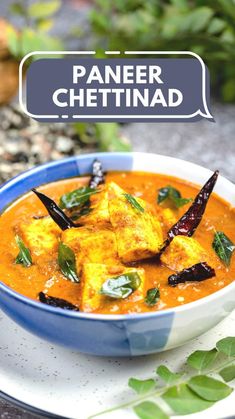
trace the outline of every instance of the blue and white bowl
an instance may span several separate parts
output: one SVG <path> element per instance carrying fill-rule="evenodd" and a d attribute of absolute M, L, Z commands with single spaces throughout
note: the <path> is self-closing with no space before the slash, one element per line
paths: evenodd
<path fill-rule="evenodd" d="M 133 356 L 153 353 L 162 351 L 179 346 L 209 330 L 229 314 L 235 307 L 235 282 L 213 294 L 194 302 L 178 307 L 166 310 L 148 313 L 121 315 L 109 315 L 74 312 L 48 306 L 27 298 L 7 287 L 4 283 L 0 281 L 0 308 L 16 322 L 24 328 L 44 339 L 79 351 L 96 355 L 111 356 Z M 210 171 L 197 165 L 175 158 L 152 154 L 142 153 L 97 153 L 74 157 L 40 166 L 21 174 L 3 185 L 0 189 L 0 212 L 13 201 L 32 189 L 46 183 L 90 173 L 94 158 L 98 157 L 101 161 L 105 171 L 141 171 L 166 174 L 176 176 L 201 185 L 211 176 Z M 215 190 L 218 194 L 235 206 L 235 186 L 220 175 Z"/>

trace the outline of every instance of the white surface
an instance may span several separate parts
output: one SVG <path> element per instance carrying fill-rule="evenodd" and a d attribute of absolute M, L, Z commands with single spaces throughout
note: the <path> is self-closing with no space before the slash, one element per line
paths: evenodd
<path fill-rule="evenodd" d="M 70 418 L 85 419 L 90 415 L 119 403 L 129 400 L 134 394 L 127 387 L 128 378 L 132 376 L 140 378 L 145 378 L 155 374 L 156 366 L 164 363 L 174 370 L 180 366 L 188 354 L 197 349 L 205 349 L 213 347 L 216 341 L 227 336 L 235 335 L 235 311 L 231 315 L 210 332 L 180 348 L 154 355 L 134 358 L 116 358 L 110 359 L 89 356 L 51 345 L 28 333 L 19 327 L 0 312 L 0 389 L 5 392 L 29 404 Z M 186 417 L 201 419 L 217 419 L 235 415 L 235 393 L 215 405 L 210 409 L 201 413 L 191 415 Z M 135 418 L 131 410 L 101 416 L 105 418 Z"/>

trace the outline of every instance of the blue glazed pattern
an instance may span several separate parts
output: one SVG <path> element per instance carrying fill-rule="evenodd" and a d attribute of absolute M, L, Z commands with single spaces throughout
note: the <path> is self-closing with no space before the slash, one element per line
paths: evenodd
<path fill-rule="evenodd" d="M 153 313 L 148 313 L 125 315 L 100 315 L 89 313 L 80 313 L 63 310 L 45 305 L 27 298 L 15 292 L 0 282 L 0 307 L 11 318 L 27 330 L 51 342 L 84 352 L 96 355 L 113 356 L 122 356 L 139 355 L 157 352 L 163 349 L 168 341 L 174 316 L 174 311 L 170 310 Z M 20 175 L 3 185 L 0 190 L 0 211 L 21 195 L 42 184 L 89 173 L 94 158 L 99 158 L 102 162 L 104 170 L 132 170 L 133 155 L 129 153 L 100 153 L 80 156 L 40 166 L 30 170 Z"/>

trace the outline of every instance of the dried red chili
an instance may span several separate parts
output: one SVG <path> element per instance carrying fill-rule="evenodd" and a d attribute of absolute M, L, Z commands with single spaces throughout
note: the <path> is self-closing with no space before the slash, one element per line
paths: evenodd
<path fill-rule="evenodd" d="M 55 222 L 63 231 L 69 228 L 74 227 L 78 227 L 62 210 L 62 209 L 58 207 L 56 203 L 50 198 L 35 189 L 31 189 L 37 196 L 46 208 L 48 212 L 51 217 Z"/>
<path fill-rule="evenodd" d="M 79 308 L 71 303 L 63 299 L 55 297 L 50 296 L 42 292 L 41 291 L 38 295 L 39 301 L 43 303 L 54 307 L 58 307 L 64 309 L 76 311 L 79 311 Z"/>
<path fill-rule="evenodd" d="M 89 186 L 92 188 L 96 188 L 99 185 L 105 183 L 105 177 L 102 166 L 101 162 L 97 159 L 96 159 L 93 161 L 92 174 L 91 178 L 89 182 Z"/>
<path fill-rule="evenodd" d="M 214 187 L 218 177 L 219 171 L 217 170 L 206 183 L 202 188 L 187 211 L 180 219 L 168 232 L 167 237 L 168 235 L 167 246 L 173 238 L 178 235 L 192 236 L 199 224 L 205 211 L 207 203 Z"/>
<path fill-rule="evenodd" d="M 168 284 L 172 286 L 175 286 L 180 283 L 199 281 L 202 281 L 210 278 L 214 276 L 215 276 L 215 270 L 209 266 L 206 262 L 201 262 L 203 263 L 198 263 L 190 267 L 185 269 L 178 273 L 171 275 L 168 279 Z"/>

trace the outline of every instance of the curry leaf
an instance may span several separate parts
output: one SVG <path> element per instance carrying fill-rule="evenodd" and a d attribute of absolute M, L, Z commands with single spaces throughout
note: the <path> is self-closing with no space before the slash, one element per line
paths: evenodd
<path fill-rule="evenodd" d="M 174 373 L 169 370 L 169 368 L 164 365 L 160 365 L 157 369 L 156 371 L 159 376 L 167 385 L 171 385 L 178 381 L 182 376 L 184 374 L 178 373 Z"/>
<path fill-rule="evenodd" d="M 226 266 L 229 266 L 231 260 L 232 254 L 235 248 L 235 246 L 229 238 L 222 232 L 215 232 L 214 239 L 212 245 L 213 248 L 217 254 L 219 258 L 223 261 Z"/>
<path fill-rule="evenodd" d="M 169 389 L 164 393 L 162 397 L 164 401 L 168 404 L 175 413 L 179 415 L 184 415 L 198 412 L 206 409 L 213 405 L 213 402 L 205 400 L 200 397 L 185 384 L 179 384 L 181 385 L 174 386 Z"/>
<path fill-rule="evenodd" d="M 72 249 L 63 243 L 59 243 L 58 256 L 58 263 L 62 273 L 67 278 L 72 282 L 77 282 L 78 284 L 79 280 L 76 269 L 76 261 L 74 253 Z"/>
<path fill-rule="evenodd" d="M 127 297 L 140 286 L 141 282 L 141 278 L 137 272 L 129 272 L 106 280 L 103 284 L 100 291 L 100 294 L 102 294 L 112 298 L 123 299 Z"/>
<path fill-rule="evenodd" d="M 154 388 L 156 384 L 154 380 L 155 379 L 139 380 L 134 378 L 130 378 L 128 382 L 129 387 L 133 389 L 136 393 L 140 394 L 144 394 L 149 392 L 150 391 Z"/>
<path fill-rule="evenodd" d="M 214 349 L 207 351 L 201 351 L 199 350 L 192 353 L 187 359 L 187 364 L 192 367 L 200 371 L 204 371 L 207 368 L 213 363 L 216 358 L 218 354 L 218 352 L 215 347 Z"/>
<path fill-rule="evenodd" d="M 30 17 L 38 19 L 48 17 L 52 15 L 58 11 L 61 5 L 61 4 L 60 0 L 49 0 L 51 1 L 47 1 L 33 2 L 28 8 L 28 12 Z"/>
<path fill-rule="evenodd" d="M 79 208 L 74 212 L 70 215 L 70 218 L 74 221 L 78 220 L 81 217 L 87 215 L 92 212 L 92 208 L 90 208 L 90 204 L 88 201 L 85 205 L 80 208 Z"/>
<path fill-rule="evenodd" d="M 131 205 L 134 208 L 139 211 L 143 213 L 144 211 L 144 209 L 139 203 L 136 199 L 135 197 L 130 194 L 126 193 L 123 194 L 127 200 Z"/>
<path fill-rule="evenodd" d="M 160 291 L 157 287 L 148 289 L 146 294 L 145 301 L 146 304 L 151 307 L 155 305 L 156 305 L 160 298 Z"/>
<path fill-rule="evenodd" d="M 234 357 L 235 355 L 235 337 L 227 337 L 217 342 L 216 347 L 218 351 L 223 353 L 230 357 Z"/>
<path fill-rule="evenodd" d="M 235 379 L 235 364 L 234 364 L 232 365 L 231 365 L 222 369 L 219 373 L 223 380 L 227 382 L 231 381 Z"/>
<path fill-rule="evenodd" d="M 181 415 L 185 415 L 199 412 L 213 406 L 214 403 L 230 395 L 233 389 L 225 383 L 235 378 L 235 337 L 228 337 L 217 342 L 216 347 L 209 351 L 196 351 L 188 357 L 187 363 L 198 371 L 187 371 L 190 373 L 182 378 L 183 374 L 179 372 L 175 373 L 171 372 L 166 366 L 160 365 L 156 371 L 159 377 L 163 380 L 165 384 L 156 386 L 156 381 L 151 378 L 144 380 L 139 380 L 132 378 L 129 381 L 129 386 L 136 391 L 139 396 L 123 404 L 99 413 L 90 417 L 90 419 L 105 413 L 118 410 L 125 407 L 132 407 L 137 416 L 142 419 L 165 419 L 168 417 L 156 404 L 151 401 L 152 398 L 162 398 L 169 406 L 175 414 Z M 207 368 L 210 366 L 210 374 L 220 374 L 225 381 L 221 381 L 206 375 L 197 372 Z M 230 357 L 228 358 L 223 356 L 217 357 L 217 350 Z"/>
<path fill-rule="evenodd" d="M 233 389 L 223 382 L 207 376 L 205 375 L 200 375 L 193 377 L 188 381 L 188 385 L 190 389 L 196 393 L 197 395 L 206 400 L 214 402 L 223 399 L 229 395 L 233 390 Z"/>
<path fill-rule="evenodd" d="M 149 401 L 145 401 L 139 404 L 134 407 L 134 410 L 137 416 L 141 419 L 167 419 L 170 417 L 164 413 L 159 407 L 156 403 Z"/>
<path fill-rule="evenodd" d="M 28 267 L 32 265 L 32 259 L 30 251 L 25 245 L 22 239 L 17 235 L 15 238 L 17 245 L 19 249 L 19 252 L 16 258 L 15 263 L 17 264 L 21 264 L 26 267 Z"/>
<path fill-rule="evenodd" d="M 177 208 L 179 208 L 184 205 L 192 201 L 192 199 L 190 198 L 182 198 L 181 193 L 176 189 L 170 185 L 167 186 L 159 189 L 157 201 L 159 205 L 160 204 L 166 200 L 169 200 L 171 204 Z"/>
<path fill-rule="evenodd" d="M 70 209 L 76 207 L 81 206 L 85 204 L 89 201 L 90 196 L 95 194 L 99 192 L 100 191 L 95 189 L 87 186 L 84 186 L 80 188 L 70 192 L 66 193 L 61 196 L 59 206 L 63 209 Z"/>

